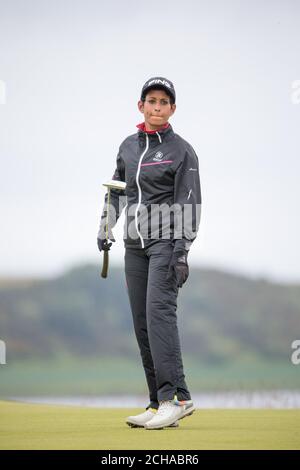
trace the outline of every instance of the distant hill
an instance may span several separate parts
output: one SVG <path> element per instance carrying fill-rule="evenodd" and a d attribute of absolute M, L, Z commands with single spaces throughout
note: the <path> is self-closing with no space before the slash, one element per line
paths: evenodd
<path fill-rule="evenodd" d="M 106 355 L 110 356 L 137 357 L 137 348 L 127 294 L 123 269 L 111 268 L 108 279 L 104 280 L 100 277 L 99 267 L 94 265 L 84 265 L 71 269 L 55 279 L 10 280 L 0 279 L 0 339 L 5 340 L 10 358 L 55 357 L 65 353 L 80 356 Z M 283 285 L 260 279 L 256 280 L 216 270 L 192 268 L 188 283 L 180 291 L 178 302 L 178 321 L 184 354 L 200 357 L 205 363 L 223 363 L 238 359 L 289 360 L 291 352 L 291 342 L 300 336 L 300 285 Z"/>

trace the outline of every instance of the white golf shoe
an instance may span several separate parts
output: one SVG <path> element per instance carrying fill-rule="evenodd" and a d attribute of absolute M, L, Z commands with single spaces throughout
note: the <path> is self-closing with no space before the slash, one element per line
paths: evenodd
<path fill-rule="evenodd" d="M 192 400 L 179 401 L 176 397 L 172 400 L 162 401 L 161 400 L 159 408 L 157 412 L 150 421 L 148 421 L 144 424 L 145 429 L 162 429 L 170 426 L 174 423 L 183 418 L 189 416 L 195 411 L 195 407 Z"/>
<path fill-rule="evenodd" d="M 134 416 L 130 416 L 126 418 L 126 422 L 129 426 L 134 428 L 136 427 L 140 427 L 144 428 L 145 424 L 149 421 L 156 415 L 157 411 L 157 410 L 153 408 L 149 408 L 144 412 L 140 414 Z M 172 427 L 178 427 L 178 423 L 176 420 L 169 426 Z"/>

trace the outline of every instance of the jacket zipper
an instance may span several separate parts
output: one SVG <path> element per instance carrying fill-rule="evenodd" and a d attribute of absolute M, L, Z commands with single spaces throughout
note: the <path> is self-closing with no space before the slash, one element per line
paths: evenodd
<path fill-rule="evenodd" d="M 149 147 L 149 139 L 147 133 L 146 135 L 146 147 L 142 154 L 141 155 L 138 166 L 136 177 L 136 181 L 138 189 L 138 196 L 139 196 L 138 200 L 138 204 L 136 208 L 135 215 L 135 223 L 136 229 L 141 241 L 142 247 L 143 249 L 144 247 L 144 241 L 140 232 L 138 228 L 137 214 L 140 206 L 141 205 L 142 193 L 141 188 L 139 182 L 139 177 L 141 165 L 142 160 L 147 151 Z"/>

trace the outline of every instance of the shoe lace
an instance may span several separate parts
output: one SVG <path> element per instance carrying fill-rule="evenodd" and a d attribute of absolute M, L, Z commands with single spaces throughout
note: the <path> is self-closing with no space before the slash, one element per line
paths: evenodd
<path fill-rule="evenodd" d="M 162 415 L 166 409 L 170 408 L 172 406 L 173 402 L 173 400 L 170 400 L 166 401 L 161 401 L 157 412 L 157 415 Z"/>

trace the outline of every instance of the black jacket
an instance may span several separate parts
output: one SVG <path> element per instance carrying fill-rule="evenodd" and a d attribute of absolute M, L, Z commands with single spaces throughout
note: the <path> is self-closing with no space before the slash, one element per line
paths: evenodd
<path fill-rule="evenodd" d="M 173 131 L 171 124 L 158 131 L 150 133 L 144 131 L 142 127 L 134 134 L 127 137 L 120 146 L 117 158 L 117 166 L 112 179 L 126 182 L 126 190 L 111 189 L 110 202 L 108 209 L 108 223 L 110 238 L 113 236 L 111 231 L 126 205 L 126 218 L 124 228 L 124 243 L 126 247 L 136 247 L 143 248 L 159 238 L 170 238 L 176 240 L 176 247 L 188 250 L 191 244 L 196 237 L 200 222 L 201 206 L 201 193 L 198 160 L 197 156 L 191 145 Z M 107 219 L 107 208 L 108 196 L 106 193 L 104 209 L 102 213 L 98 238 L 105 238 L 105 227 Z"/>

